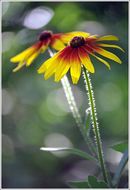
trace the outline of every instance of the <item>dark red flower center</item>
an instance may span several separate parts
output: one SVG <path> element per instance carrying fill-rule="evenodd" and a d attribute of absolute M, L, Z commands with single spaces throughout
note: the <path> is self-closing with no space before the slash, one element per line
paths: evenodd
<path fill-rule="evenodd" d="M 43 41 L 48 39 L 51 38 L 53 33 L 50 31 L 44 31 L 40 34 L 39 39 L 41 41 Z"/>
<path fill-rule="evenodd" d="M 83 37 L 77 36 L 73 38 L 70 42 L 71 47 L 76 48 L 84 45 L 85 43 L 85 39 Z"/>

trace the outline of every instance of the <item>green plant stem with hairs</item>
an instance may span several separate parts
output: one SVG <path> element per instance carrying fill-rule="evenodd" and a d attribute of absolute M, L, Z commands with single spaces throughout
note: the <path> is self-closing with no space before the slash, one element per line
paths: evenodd
<path fill-rule="evenodd" d="M 86 134 L 85 128 L 83 124 L 82 119 L 77 106 L 74 96 L 72 91 L 71 86 L 68 79 L 66 75 L 61 79 L 61 81 L 62 85 L 67 99 L 70 109 L 80 131 L 84 139 L 88 146 L 89 150 L 90 151 L 92 155 L 96 155 L 96 152 L 93 146 L 93 144 L 91 140 Z"/>
<path fill-rule="evenodd" d="M 103 152 L 101 139 L 99 129 L 98 127 L 97 116 L 95 104 L 94 94 L 92 88 L 91 79 L 90 81 L 89 75 L 85 68 L 83 66 L 83 72 L 85 84 L 87 92 L 89 103 L 89 105 L 91 109 L 91 117 L 93 128 L 94 133 L 95 137 L 97 150 L 98 154 L 98 158 L 102 172 L 104 180 L 110 187 L 111 185 L 111 184 L 108 174 L 104 160 L 104 157 Z"/>

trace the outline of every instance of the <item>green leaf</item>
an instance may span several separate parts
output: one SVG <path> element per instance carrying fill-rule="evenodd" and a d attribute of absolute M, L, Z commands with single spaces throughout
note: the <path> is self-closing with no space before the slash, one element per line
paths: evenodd
<path fill-rule="evenodd" d="M 121 176 L 124 168 L 128 161 L 128 151 L 126 150 L 122 157 L 122 158 L 116 170 L 115 174 L 113 178 L 113 186 L 116 187 L 117 187 Z"/>
<path fill-rule="evenodd" d="M 93 188 L 108 188 L 107 184 L 103 181 L 98 181 L 96 177 L 94 176 L 88 176 L 88 182 L 90 187 Z"/>
<path fill-rule="evenodd" d="M 80 181 L 72 181 L 68 182 L 69 186 L 73 188 L 108 188 L 107 184 L 103 181 L 98 181 L 96 177 L 94 176 L 88 176 L 88 180 Z"/>
<path fill-rule="evenodd" d="M 128 143 L 127 142 L 124 142 L 111 146 L 111 148 L 119 152 L 124 153 L 128 148 Z"/>
<path fill-rule="evenodd" d="M 87 153 L 78 149 L 73 148 L 61 147 L 55 147 L 57 148 L 51 147 L 42 147 L 39 149 L 45 151 L 50 152 L 63 151 L 67 151 L 72 154 L 79 156 L 87 160 L 92 160 L 96 161 L 96 159 L 94 157 Z"/>
<path fill-rule="evenodd" d="M 70 181 L 69 183 L 68 181 L 68 185 L 73 188 L 90 188 L 90 187 L 87 181 Z"/>

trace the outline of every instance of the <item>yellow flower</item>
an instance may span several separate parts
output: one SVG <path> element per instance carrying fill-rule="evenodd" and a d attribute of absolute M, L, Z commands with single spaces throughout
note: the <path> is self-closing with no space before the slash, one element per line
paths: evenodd
<path fill-rule="evenodd" d="M 70 70 L 71 77 L 74 85 L 75 84 L 77 83 L 80 77 L 81 73 L 81 67 L 84 66 L 90 73 L 94 73 L 95 69 L 92 62 L 91 63 L 90 55 L 94 56 L 96 59 L 103 63 L 110 69 L 110 66 L 108 62 L 102 58 L 98 56 L 98 54 L 102 56 L 110 59 L 113 60 L 118 63 L 121 64 L 121 60 L 114 54 L 104 49 L 105 48 L 115 48 L 119 49 L 123 51 L 123 49 L 116 45 L 108 44 L 102 42 L 105 41 L 116 41 L 119 39 L 115 36 L 109 35 L 107 36 L 99 37 L 95 35 L 91 36 L 90 37 L 88 33 L 87 32 L 85 37 L 85 33 L 84 33 L 80 32 L 76 32 L 76 35 L 72 36 L 69 32 L 68 36 L 62 36 L 62 37 L 67 44 L 68 39 L 70 42 L 67 47 L 66 47 L 57 53 L 51 58 L 46 61 L 42 65 L 38 70 L 39 75 L 44 73 L 44 78 L 47 79 L 53 75 L 54 73 L 55 78 L 55 82 L 57 82 L 61 80 L 61 78 L 68 72 L 69 68 Z"/>
<path fill-rule="evenodd" d="M 71 39 L 75 34 L 76 36 L 77 32 L 72 32 L 65 34 L 62 33 L 54 34 L 50 31 L 44 31 L 40 34 L 39 38 L 38 42 L 37 42 L 33 45 L 25 50 L 19 54 L 11 58 L 10 61 L 14 63 L 18 63 L 17 67 L 12 71 L 15 72 L 22 68 L 24 65 L 29 66 L 30 66 L 33 61 L 37 58 L 39 54 L 45 52 L 49 45 L 56 50 L 60 50 L 64 48 L 66 43 L 67 43 L 69 39 Z M 83 32 L 81 32 L 79 33 L 87 37 L 87 34 Z"/>

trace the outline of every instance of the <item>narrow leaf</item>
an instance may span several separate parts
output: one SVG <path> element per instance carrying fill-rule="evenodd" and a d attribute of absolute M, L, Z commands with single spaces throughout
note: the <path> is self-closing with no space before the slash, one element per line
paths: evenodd
<path fill-rule="evenodd" d="M 88 182 L 90 187 L 93 188 L 108 188 L 107 184 L 103 181 L 98 181 L 96 177 L 94 176 L 88 176 Z"/>
<path fill-rule="evenodd" d="M 73 148 L 61 147 L 52 148 L 54 147 L 42 147 L 39 149 L 45 151 L 50 152 L 63 151 L 67 151 L 72 154 L 74 154 L 88 160 L 92 160 L 96 161 L 96 159 L 94 157 L 87 153 L 78 149 Z"/>
<path fill-rule="evenodd" d="M 124 142 L 111 146 L 111 148 L 119 152 L 124 153 L 128 148 L 128 143 L 127 142 Z"/>
<path fill-rule="evenodd" d="M 118 186 L 118 183 L 122 174 L 124 168 L 128 161 L 128 151 L 126 150 L 122 157 L 122 158 L 116 170 L 113 180 L 113 184 L 115 187 Z"/>
<path fill-rule="evenodd" d="M 68 185 L 73 188 L 90 188 L 90 187 L 87 181 L 70 181 L 69 183 L 68 181 Z"/>

